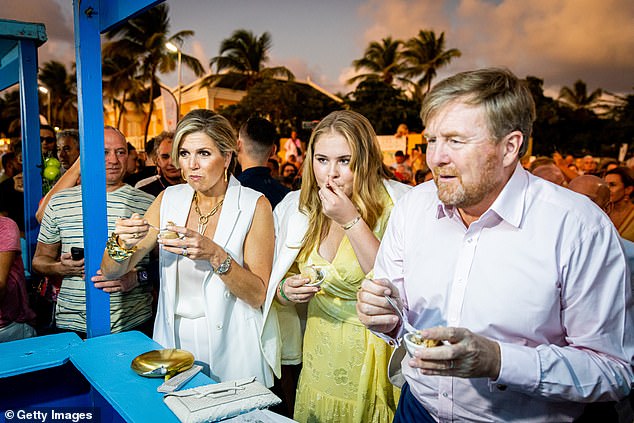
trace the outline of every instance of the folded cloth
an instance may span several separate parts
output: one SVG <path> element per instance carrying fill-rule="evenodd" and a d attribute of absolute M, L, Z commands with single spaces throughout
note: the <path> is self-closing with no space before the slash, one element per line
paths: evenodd
<path fill-rule="evenodd" d="M 176 392 L 169 393 L 164 396 L 164 401 L 182 423 L 215 422 L 257 409 L 265 408 L 282 402 L 279 398 L 253 377 L 243 379 L 207 385 Z"/>

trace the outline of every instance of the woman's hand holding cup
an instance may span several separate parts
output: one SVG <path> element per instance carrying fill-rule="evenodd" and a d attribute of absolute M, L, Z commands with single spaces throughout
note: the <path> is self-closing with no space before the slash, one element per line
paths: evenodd
<path fill-rule="evenodd" d="M 294 303 L 305 303 L 311 300 L 316 293 L 320 291 L 320 286 L 307 286 L 311 281 L 310 277 L 300 274 L 296 274 L 285 279 L 281 287 L 282 293 L 285 298 Z"/>

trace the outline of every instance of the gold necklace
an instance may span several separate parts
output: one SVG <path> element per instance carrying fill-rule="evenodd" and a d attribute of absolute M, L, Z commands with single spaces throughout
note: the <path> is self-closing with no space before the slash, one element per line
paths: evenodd
<path fill-rule="evenodd" d="M 194 207 L 196 212 L 199 216 L 198 221 L 198 225 L 197 229 L 200 234 L 203 235 L 206 229 L 207 224 L 209 220 L 219 209 L 224 202 L 224 198 L 217 204 L 213 208 L 208 214 L 204 215 L 200 211 L 197 193 L 194 193 Z"/>

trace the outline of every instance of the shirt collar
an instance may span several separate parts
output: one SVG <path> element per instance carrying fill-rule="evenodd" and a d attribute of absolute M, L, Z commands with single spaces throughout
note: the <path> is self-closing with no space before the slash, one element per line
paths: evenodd
<path fill-rule="evenodd" d="M 255 166 L 257 167 L 252 167 L 242 170 L 241 174 L 245 175 L 246 176 L 270 176 L 271 171 L 269 167 L 265 166 Z"/>
<path fill-rule="evenodd" d="M 489 209 L 481 216 L 484 217 L 493 212 L 499 216 L 499 217 L 515 227 L 519 227 L 523 216 L 528 182 L 528 172 L 518 163 L 511 177 Z M 440 219 L 444 217 L 453 218 L 458 210 L 453 206 L 447 206 L 438 199 L 436 218 Z"/>

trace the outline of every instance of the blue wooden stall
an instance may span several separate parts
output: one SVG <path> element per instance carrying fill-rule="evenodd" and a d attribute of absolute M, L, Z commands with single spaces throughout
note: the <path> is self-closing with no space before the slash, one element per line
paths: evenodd
<path fill-rule="evenodd" d="M 42 191 L 42 183 L 39 167 L 41 163 L 41 150 L 39 136 L 39 115 L 37 73 L 37 48 L 48 40 L 44 25 L 39 23 L 29 23 L 7 20 L 0 20 L 0 92 L 19 83 L 20 89 L 20 106 L 22 155 L 23 159 L 23 180 L 25 188 L 25 233 L 28 257 L 32 257 L 34 252 L 39 228 L 35 215 Z M 27 266 L 31 272 L 29 259 Z"/>
<path fill-rule="evenodd" d="M 0 344 L 0 419 L 9 421 L 5 411 L 67 407 L 80 408 L 99 413 L 101 422 L 178 422 L 176 418 L 162 401 L 162 395 L 155 390 L 163 380 L 138 377 L 130 368 L 131 360 L 141 353 L 162 347 L 139 332 L 110 334 L 109 300 L 107 295 L 87 283 L 87 341 L 82 341 L 77 335 L 70 333 L 53 335 Z M 84 232 L 87 275 L 94 275 L 99 268 L 107 235 L 105 181 L 100 34 L 124 20 L 161 2 L 156 0 L 73 0 L 77 72 L 83 208 Z M 20 95 L 25 196 L 26 232 L 29 258 L 33 253 L 39 229 L 34 216 L 42 191 L 39 169 L 41 158 L 39 138 L 39 114 L 37 96 L 37 47 L 46 41 L 46 32 L 43 24 L 0 20 L 0 91 L 20 83 Z M 205 375 L 198 374 L 184 388 L 212 383 Z"/>

